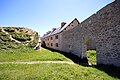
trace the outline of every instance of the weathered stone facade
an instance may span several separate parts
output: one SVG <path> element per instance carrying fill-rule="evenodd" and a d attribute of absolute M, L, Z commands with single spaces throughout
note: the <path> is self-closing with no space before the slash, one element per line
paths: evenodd
<path fill-rule="evenodd" d="M 82 58 L 86 56 L 86 53 L 87 49 L 96 49 L 97 55 L 97 64 L 103 64 L 114 65 L 120 67 L 120 2 L 119 0 L 115 0 L 115 1 L 109 4 L 91 16 L 82 22 L 71 29 L 67 30 L 68 31 L 63 31 L 60 33 L 59 34 L 59 48 L 56 49 L 58 50 L 74 54 Z M 52 48 L 55 49 L 57 48 Z"/>
<path fill-rule="evenodd" d="M 82 58 L 85 56 L 86 56 L 86 51 L 89 46 L 87 45 L 97 44 L 93 46 L 96 46 L 97 58 L 97 64 L 106 64 L 118 66 L 120 67 L 120 1 L 118 0 L 115 1 L 109 4 L 100 10 L 96 13 L 91 16 L 80 24 L 75 27 L 72 29 L 62 33 L 61 45 L 62 46 L 61 51 L 72 53 L 77 55 Z"/>
<path fill-rule="evenodd" d="M 61 50 L 62 46 L 61 45 L 61 40 L 62 42 L 61 38 L 62 36 L 60 35 L 64 32 L 69 30 L 73 28 L 80 23 L 79 22 L 76 18 L 72 21 L 72 22 L 67 25 L 65 24 L 67 23 L 63 22 L 61 23 L 61 27 L 57 28 L 53 28 L 53 30 L 51 31 L 49 31 L 45 34 L 46 35 L 41 38 L 42 42 L 44 42 L 44 46 L 48 47 L 46 48 L 51 48 L 57 50 Z"/>

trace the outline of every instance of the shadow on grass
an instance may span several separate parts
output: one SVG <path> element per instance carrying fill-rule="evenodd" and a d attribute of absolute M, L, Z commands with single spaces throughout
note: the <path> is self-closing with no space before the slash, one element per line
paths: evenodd
<path fill-rule="evenodd" d="M 50 48 L 45 48 L 51 50 L 53 52 L 58 52 L 68 58 L 72 60 L 74 63 L 79 64 L 86 66 L 88 66 L 88 59 L 86 58 L 82 59 L 79 57 L 71 53 L 67 53 L 62 51 L 55 50 Z"/>
<path fill-rule="evenodd" d="M 70 59 L 75 63 L 86 67 L 92 67 L 97 69 L 101 71 L 103 71 L 109 75 L 113 77 L 118 78 L 120 79 L 120 68 L 118 67 L 116 67 L 112 65 L 101 65 L 103 64 L 99 65 L 89 65 L 88 63 L 88 59 L 86 58 L 82 59 L 79 57 L 73 54 L 60 51 L 48 48 L 45 48 L 51 50 L 53 52 L 58 52 L 66 57 Z"/>
<path fill-rule="evenodd" d="M 118 67 L 111 65 L 106 65 L 100 64 L 102 65 L 95 65 L 91 67 L 96 68 L 99 70 L 103 71 L 109 75 L 110 76 L 114 77 L 115 78 L 119 78 L 120 80 L 120 67 Z"/>

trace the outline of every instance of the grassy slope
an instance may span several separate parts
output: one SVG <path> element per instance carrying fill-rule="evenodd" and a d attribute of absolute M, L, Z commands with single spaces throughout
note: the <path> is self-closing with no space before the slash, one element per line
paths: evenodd
<path fill-rule="evenodd" d="M 56 61 L 54 60 L 64 61 L 62 60 L 67 61 L 71 61 L 71 60 L 60 54 L 59 53 L 50 51 L 42 48 L 41 51 L 36 51 L 30 48 L 22 47 L 24 48 L 17 49 L 3 50 L 0 51 L 0 62 L 16 61 L 39 61 L 43 60 L 41 61 L 51 60 Z"/>
<path fill-rule="evenodd" d="M 119 79 L 109 76 L 108 74 L 103 71 L 98 69 L 94 67 L 87 67 L 75 64 L 75 65 L 62 64 L 52 63 L 42 63 L 40 64 L 0 64 L 0 80 L 119 80 Z M 42 50 L 40 51 L 35 51 L 29 48 L 25 48 L 25 46 L 23 50 L 23 48 L 19 49 L 9 50 L 5 51 L 5 50 L 0 51 L 0 62 L 7 61 L 28 61 L 47 60 L 45 61 L 53 60 L 53 61 L 55 60 L 72 61 L 67 58 L 66 58 L 62 55 L 56 52 L 52 52 L 48 50 L 42 48 Z M 91 53 L 90 55 L 92 55 Z M 89 57 L 90 59 L 90 56 Z"/>
<path fill-rule="evenodd" d="M 22 65 L 24 64 L 6 64 L 0 65 L 0 80 L 117 80 L 117 78 L 114 78 L 99 70 L 95 68 L 90 67 L 86 67 L 82 66 L 76 64 L 76 65 L 60 64 L 48 64 L 42 63 L 44 64 L 31 64 L 33 65 L 29 64 L 31 65 L 26 64 Z"/>

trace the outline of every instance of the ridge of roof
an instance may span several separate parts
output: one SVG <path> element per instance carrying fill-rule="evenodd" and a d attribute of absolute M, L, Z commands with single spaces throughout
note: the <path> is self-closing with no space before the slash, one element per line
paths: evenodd
<path fill-rule="evenodd" d="M 65 24 L 62 28 L 60 27 L 56 28 L 56 30 L 54 31 L 50 31 L 52 32 L 47 35 L 43 36 L 43 38 L 45 38 L 53 35 L 61 32 L 67 27 L 69 26 L 67 25 L 69 25 L 75 20 L 77 20 L 77 21 L 79 25 L 79 21 L 77 19 L 78 18 L 73 19 L 69 24 Z"/>

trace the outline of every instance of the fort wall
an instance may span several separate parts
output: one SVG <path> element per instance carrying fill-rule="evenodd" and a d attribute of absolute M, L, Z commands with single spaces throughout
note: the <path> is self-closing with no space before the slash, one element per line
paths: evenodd
<path fill-rule="evenodd" d="M 100 10 L 96 13 L 91 16 L 72 29 L 69 30 L 62 33 L 61 42 L 61 51 L 72 53 L 76 55 L 77 55 L 82 58 L 86 56 L 86 53 L 87 49 L 96 49 L 97 55 L 97 64 L 106 64 L 118 66 L 120 67 L 120 1 L 118 0 L 115 1 L 109 4 Z M 93 47 L 88 47 L 91 45 Z"/>

